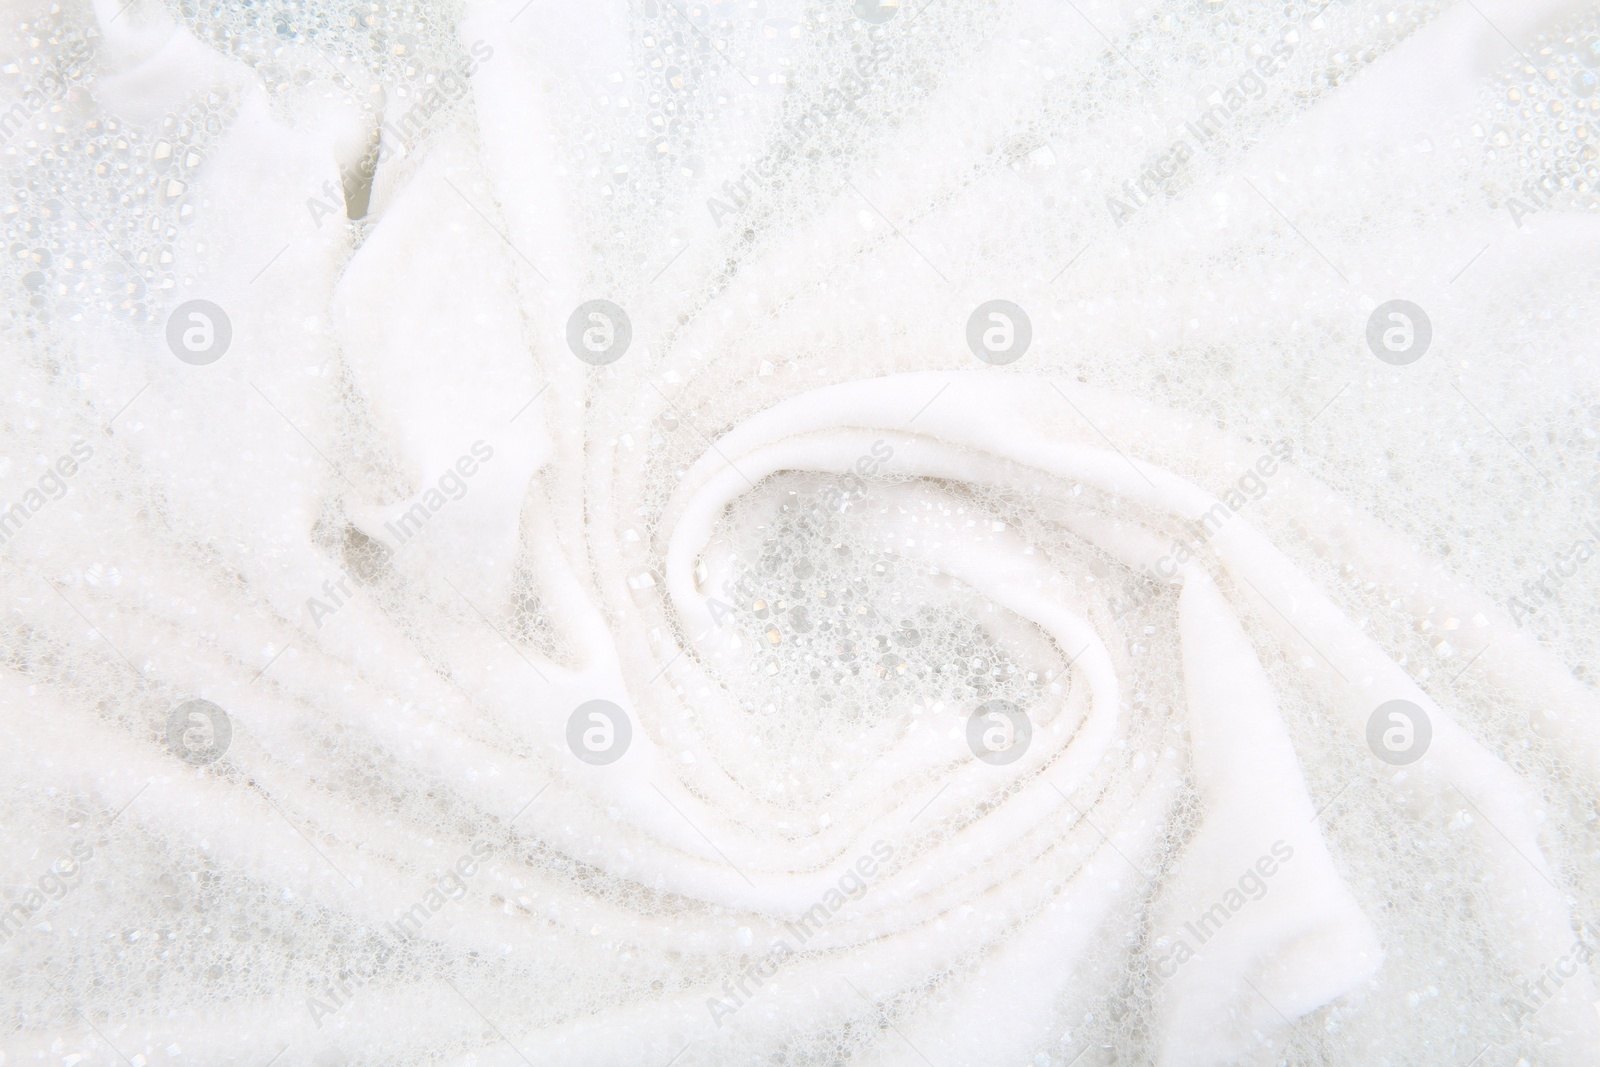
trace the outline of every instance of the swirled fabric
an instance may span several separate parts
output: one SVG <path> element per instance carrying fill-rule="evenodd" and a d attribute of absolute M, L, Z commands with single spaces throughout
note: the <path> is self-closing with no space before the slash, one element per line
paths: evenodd
<path fill-rule="evenodd" d="M 1600 5 L 1568 2 L 779 3 L 194 4 L 11 0 L 5 13 L 6 381 L 0 485 L 0 1064 L 894 1065 L 1591 1064 L 1600 1059 L 1600 706 L 1593 695 L 1600 543 L 1595 376 Z"/>

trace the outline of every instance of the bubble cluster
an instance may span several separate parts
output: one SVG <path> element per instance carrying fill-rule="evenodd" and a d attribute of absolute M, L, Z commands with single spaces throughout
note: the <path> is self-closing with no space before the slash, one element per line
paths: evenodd
<path fill-rule="evenodd" d="M 1592 745 L 1600 412 L 1587 372 L 1597 312 L 1589 253 L 1566 241 L 1595 210 L 1596 6 L 1531 31 L 1440 0 L 1129 5 L 644 2 L 622 5 L 137 4 L 121 14 L 69 3 L 14 17 L 0 83 L 22 111 L 0 111 L 8 319 L 0 499 L 8 614 L 0 624 L 0 907 L 23 909 L 0 951 L 0 1048 L 6 1061 L 266 1063 L 538 1062 L 971 1064 L 1593 1062 L 1592 1005 L 1547 980 L 1600 931 Z M 119 115 L 138 32 L 198 46 L 220 71 L 178 78 L 162 114 Z M 1481 105 L 1416 133 L 1404 76 L 1481 89 Z M 495 463 L 447 497 L 441 474 L 478 437 L 493 438 Z M 230 245 L 271 209 L 297 221 L 258 257 Z M 482 36 L 494 75 L 430 104 Z M 1190 923 L 1223 940 L 1169 971 Z M 307 148 L 303 157 L 248 154 L 263 130 Z M 382 125 L 416 118 L 401 152 L 379 153 Z M 387 530 L 420 505 L 428 531 L 400 544 Z M 1462 72 L 1415 65 L 1456 39 Z"/>
<path fill-rule="evenodd" d="M 1062 688 L 1060 658 L 1030 664 L 1023 649 L 1008 648 L 934 568 L 900 553 L 860 515 L 875 510 L 872 488 L 846 496 L 833 487 L 782 488 L 776 487 L 739 506 L 740 515 L 730 516 L 726 537 L 745 546 L 721 595 L 733 597 L 722 640 L 745 657 L 745 670 L 728 674 L 727 683 L 753 718 L 749 727 L 781 756 L 784 773 L 773 790 L 803 798 L 829 793 L 838 780 L 859 773 L 873 754 L 858 743 L 864 727 L 885 723 L 902 728 L 913 718 L 925 718 L 933 728 L 948 729 L 985 700 L 1006 699 L 1025 707 Z"/>
<path fill-rule="evenodd" d="M 1562 28 L 1544 33 L 1519 54 L 1519 60 L 1484 89 L 1484 115 L 1472 128 L 1497 185 L 1497 199 L 1520 225 L 1522 219 L 1541 211 L 1564 210 L 1600 213 L 1600 72 L 1600 14 L 1592 6 L 1569 17 Z"/>
<path fill-rule="evenodd" d="M 147 125 L 130 124 L 114 115 L 98 114 L 89 103 L 96 89 L 95 37 L 86 27 L 69 21 L 63 7 L 48 24 L 30 28 L 31 55 L 12 78 L 12 90 L 41 108 L 7 140 L 0 169 L 13 197 L 4 219 L 8 288 L 46 337 L 70 323 L 109 317 L 139 324 L 158 315 L 173 288 L 205 276 L 206 248 L 190 231 L 198 207 L 196 182 L 212 150 L 237 113 L 237 101 L 226 91 L 197 92 L 182 109 Z"/>

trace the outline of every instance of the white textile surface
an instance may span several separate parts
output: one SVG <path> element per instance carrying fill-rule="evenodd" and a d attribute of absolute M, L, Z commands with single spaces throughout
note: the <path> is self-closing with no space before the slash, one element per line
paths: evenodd
<path fill-rule="evenodd" d="M 1600 346 L 1600 2 L 1565 0 L 532 0 L 370 3 L 317 0 L 2 0 L 0 166 L 6 183 L 0 492 L 0 1067 L 16 1065 L 1072 1065 L 1592 1065 L 1600 1061 L 1600 701 Z"/>

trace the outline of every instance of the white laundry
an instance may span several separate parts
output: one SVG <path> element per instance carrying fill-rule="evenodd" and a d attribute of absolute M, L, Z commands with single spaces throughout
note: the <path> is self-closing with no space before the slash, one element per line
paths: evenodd
<path fill-rule="evenodd" d="M 0 570 L 8 597 L 0 670 L 0 1063 L 579 1064 L 1592 1064 L 1600 1053 L 1595 924 L 1600 922 L 1600 710 L 1593 695 L 1595 470 L 1600 5 L 1590 2 L 1008 3 L 485 3 L 413 8 L 21 1 L 6 20 L 0 158 L 8 186 Z"/>

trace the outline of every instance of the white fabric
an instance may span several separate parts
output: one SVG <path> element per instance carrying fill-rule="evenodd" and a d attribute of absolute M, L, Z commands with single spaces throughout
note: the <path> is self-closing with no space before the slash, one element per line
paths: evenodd
<path fill-rule="evenodd" d="M 1515 226 L 1479 203 L 1494 176 L 1458 168 L 1463 131 L 1496 109 L 1523 51 L 1600 26 L 1594 4 L 1334 4 L 1296 29 L 1298 55 L 1229 142 L 1118 227 L 1103 204 L 1286 16 L 1223 3 L 1153 14 L 1122 3 L 909 6 L 874 30 L 846 7 L 476 3 L 405 26 L 427 57 L 494 49 L 428 135 L 379 164 L 363 221 L 309 212 L 384 116 L 403 113 L 402 77 L 340 37 L 249 29 L 228 47 L 150 2 L 71 10 L 96 43 L 90 78 L 60 106 L 64 146 L 122 121 L 140 147 L 206 91 L 227 114 L 187 192 L 124 231 L 49 215 L 107 279 L 119 244 L 183 225 L 170 284 L 130 314 L 99 306 L 36 328 L 18 291 L 0 507 L 10 506 L 75 436 L 95 449 L 80 475 L 0 549 L 10 613 L 0 674 L 0 853 L 9 907 L 74 839 L 94 841 L 81 883 L 10 937 L 0 1062 L 242 1063 L 679 1064 L 790 1062 L 997 1064 L 1376 1062 L 1595 1063 L 1600 1027 L 1590 956 L 1596 911 L 1600 709 L 1578 664 L 1596 625 L 1520 627 L 1505 602 L 1576 536 L 1567 505 L 1593 474 L 1556 461 L 1594 456 L 1574 412 L 1593 402 L 1595 215 L 1565 200 Z M 857 46 L 887 49 L 862 100 L 717 224 L 705 202 L 786 141 L 795 103 L 821 99 Z M 852 658 L 774 606 L 813 588 L 844 589 L 912 638 Z M 1366 315 L 1398 293 L 1431 309 L 1437 337 L 1427 363 L 1391 368 L 1365 350 Z M 975 759 L 966 725 L 991 666 L 994 693 L 1028 693 L 1029 748 L 1009 765 Z M 964 343 L 969 309 L 1000 295 L 1028 309 L 1035 338 L 1016 366 L 979 364 Z M 369 982 L 372 944 L 475 845 L 493 856 Z M 164 316 L 195 297 L 224 306 L 234 329 L 226 356 L 202 368 L 172 358 Z M 224 760 L 197 769 L 167 747 L 167 715 L 193 696 L 224 707 L 234 732 Z M 567 317 L 596 296 L 626 308 L 634 341 L 616 364 L 592 368 L 567 349 Z M 633 724 L 624 758 L 591 766 L 568 749 L 568 716 L 592 699 L 616 702 Z M 1381 763 L 1368 747 L 1368 718 L 1390 699 L 1423 708 L 1433 738 L 1415 764 Z M 1174 548 L 1286 437 L 1294 448 L 1205 543 L 1169 567 Z M 412 541 L 391 532 L 480 443 L 492 453 Z M 1193 925 L 1270 855 L 1274 872 L 1200 944 Z M 880 860 L 802 946 L 792 928 L 870 856 Z M 888 450 L 811 535 L 784 525 Z M 775 578 L 754 560 L 829 552 L 820 576 Z M 795 950 L 749 990 L 736 983 L 780 944 Z M 8 176 L 46 166 L 21 139 L 7 147 Z M 64 196 L 101 188 L 89 162 L 71 162 Z M 351 544 L 393 549 L 369 577 Z M 1596 577 L 1582 570 L 1562 595 L 1589 604 Z M 729 591 L 755 579 L 770 612 Z"/>

